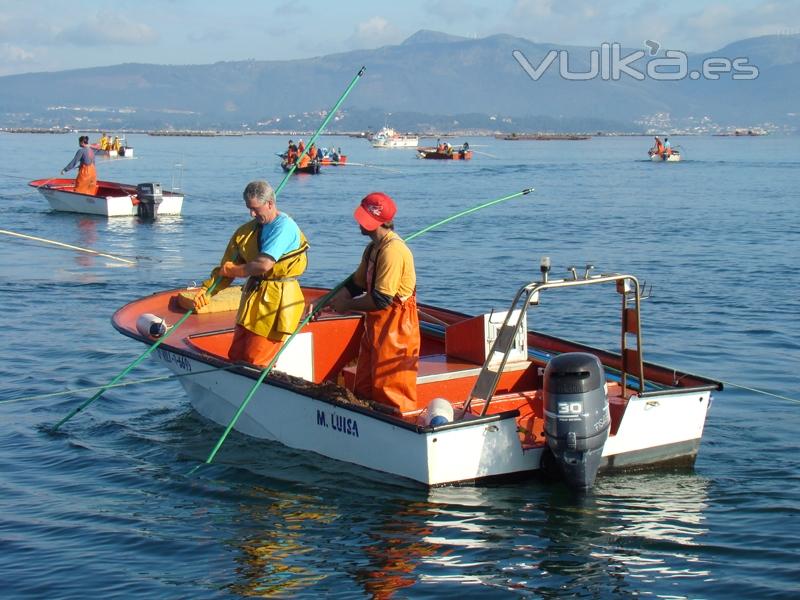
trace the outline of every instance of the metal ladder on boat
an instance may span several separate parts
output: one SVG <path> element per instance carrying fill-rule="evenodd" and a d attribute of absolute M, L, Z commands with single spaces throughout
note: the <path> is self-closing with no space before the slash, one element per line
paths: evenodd
<path fill-rule="evenodd" d="M 521 327 L 526 320 L 523 318 L 528 305 L 538 292 L 538 282 L 523 287 L 517 293 L 512 304 L 505 317 L 478 376 L 477 380 L 463 408 L 464 416 L 468 413 L 473 401 L 484 401 L 481 416 L 486 414 L 492 397 L 497 386 L 500 376 L 504 369 L 510 353 L 513 348 Z M 524 296 L 524 302 L 520 301 Z"/>
<path fill-rule="evenodd" d="M 590 276 L 591 265 L 588 265 L 583 279 L 579 279 L 574 268 L 569 269 L 573 272 L 573 279 L 548 281 L 544 267 L 542 281 L 532 283 L 522 287 L 517 293 L 492 345 L 491 349 L 462 411 L 462 417 L 469 413 L 473 401 L 484 402 L 480 416 L 485 416 L 520 329 L 522 323 L 526 321 L 523 317 L 528 306 L 538 304 L 540 292 L 546 289 L 580 286 L 611 282 L 616 282 L 616 288 L 622 299 L 621 338 L 621 354 L 620 365 L 622 394 L 627 388 L 627 378 L 629 373 L 637 373 L 639 393 L 644 392 L 644 376 L 640 318 L 641 292 L 639 281 L 634 276 L 619 274 L 598 275 Z"/>

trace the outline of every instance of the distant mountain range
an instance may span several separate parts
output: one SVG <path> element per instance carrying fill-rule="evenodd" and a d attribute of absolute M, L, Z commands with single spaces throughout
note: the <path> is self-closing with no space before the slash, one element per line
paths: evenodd
<path fill-rule="evenodd" d="M 500 34 L 476 40 L 422 30 L 398 45 L 300 60 L 222 62 L 209 65 L 169 65 L 129 64 L 46 73 L 35 73 L 0 77 L 0 126 L 23 126 L 125 129 L 212 128 L 263 130 L 313 129 L 319 121 L 319 111 L 329 109 L 361 66 L 368 67 L 363 79 L 347 99 L 339 119 L 331 123 L 330 131 L 357 131 L 389 124 L 402 130 L 543 131 L 642 131 L 652 124 L 689 126 L 701 122 L 748 127 L 769 123 L 786 130 L 796 129 L 800 117 L 796 98 L 800 97 L 800 35 L 767 36 L 740 41 L 708 54 L 688 56 L 689 70 L 699 69 L 707 58 L 746 58 L 746 64 L 758 66 L 759 76 L 751 81 L 735 81 L 726 73 L 719 80 L 639 81 L 624 75 L 616 82 L 600 76 L 587 81 L 569 81 L 559 75 L 560 54 L 535 82 L 512 55 L 515 50 L 536 68 L 552 53 L 567 52 L 570 72 L 587 72 L 590 68 L 590 48 L 537 43 L 522 38 Z M 643 71 L 649 56 L 630 63 Z M 638 49 L 623 49 L 623 57 Z"/>

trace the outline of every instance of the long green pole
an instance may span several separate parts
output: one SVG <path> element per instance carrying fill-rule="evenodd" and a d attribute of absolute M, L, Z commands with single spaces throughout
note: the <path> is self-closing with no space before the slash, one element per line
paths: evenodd
<path fill-rule="evenodd" d="M 259 387 L 270 372 L 282 353 L 289 345 L 292 340 L 302 329 L 327 303 L 344 285 L 345 280 L 338 284 L 319 301 L 314 308 L 299 324 L 266 367 L 262 371 L 256 382 L 251 388 L 215 446 L 204 463 L 211 463 L 241 415 Z M 490 201 L 460 212 L 422 229 L 406 237 L 404 241 L 409 241 L 433 229 L 460 217 L 467 215 L 492 205 L 532 193 L 533 187 L 495 200 Z M 197 470 L 202 464 L 191 469 L 190 474 Z"/>
<path fill-rule="evenodd" d="M 98 392 L 71 411 L 54 426 L 53 430 L 57 431 L 61 426 L 102 396 L 110 387 L 114 385 L 145 359 L 185 322 L 194 311 L 189 310 L 160 338 L 127 367 L 108 384 L 102 387 Z M 356 84 L 363 75 L 366 67 L 362 66 L 312 137 L 307 147 L 292 167 L 286 174 L 274 192 L 277 197 L 296 168 L 297 163 L 301 157 L 307 153 L 308 148 L 317 138 L 333 117 Z M 217 276 L 209 287 L 208 294 L 213 291 L 222 277 Z"/>

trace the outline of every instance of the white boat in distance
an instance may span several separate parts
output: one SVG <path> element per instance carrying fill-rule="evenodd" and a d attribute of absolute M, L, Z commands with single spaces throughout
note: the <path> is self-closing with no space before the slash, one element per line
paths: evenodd
<path fill-rule="evenodd" d="M 658 162 L 677 162 L 681 161 L 681 155 L 680 150 L 676 148 L 671 150 L 670 153 L 662 152 L 664 153 L 658 153 L 655 148 L 651 148 L 648 152 L 651 161 Z"/>
<path fill-rule="evenodd" d="M 693 466 L 699 447 L 712 392 L 723 388 L 717 381 L 644 362 L 641 345 L 640 286 L 635 276 L 619 274 L 589 275 L 589 267 L 581 278 L 573 268 L 571 278 L 549 281 L 543 267 L 543 280 L 521 286 L 508 311 L 470 316 L 440 308 L 420 304 L 421 353 L 417 381 L 417 407 L 402 415 L 389 414 L 384 407 L 351 393 L 362 327 L 360 314 L 341 315 L 323 310 L 293 338 L 234 426 L 240 433 L 406 478 L 431 486 L 525 476 L 538 472 L 559 476 L 573 489 L 588 490 L 598 473 L 659 467 Z M 226 427 L 259 377 L 261 370 L 228 360 L 239 294 L 230 288 L 233 298 L 215 298 L 220 307 L 184 318 L 193 291 L 177 290 L 160 292 L 129 303 L 114 314 L 112 324 L 120 333 L 149 345 L 156 343 L 149 320 L 183 323 L 180 330 L 162 341 L 153 356 L 178 375 L 192 405 L 203 416 Z M 552 291 L 578 287 L 615 289 L 621 301 L 621 353 L 615 353 L 529 330 L 526 316 Z M 306 304 L 316 305 L 327 290 L 303 287 Z"/>
<path fill-rule="evenodd" d="M 370 140 L 374 148 L 417 148 L 419 141 L 418 136 L 404 135 L 397 133 L 394 129 L 385 126 L 381 130 L 371 136 Z"/>
<path fill-rule="evenodd" d="M 162 191 L 159 183 L 151 183 L 132 185 L 99 180 L 96 194 L 75 193 L 75 179 L 56 178 L 31 181 L 29 185 L 37 189 L 47 200 L 53 210 L 114 217 L 119 216 L 141 216 L 152 218 L 162 215 L 181 215 L 184 195 L 176 192 Z"/>

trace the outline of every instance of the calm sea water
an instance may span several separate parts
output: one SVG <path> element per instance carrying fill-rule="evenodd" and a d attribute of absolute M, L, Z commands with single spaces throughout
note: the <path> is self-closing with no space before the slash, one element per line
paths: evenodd
<path fill-rule="evenodd" d="M 399 202 L 398 229 L 404 236 L 472 206 L 533 186 L 536 192 L 454 221 L 413 241 L 421 301 L 473 313 L 506 308 L 518 287 L 538 277 L 539 257 L 551 256 L 555 276 L 571 265 L 634 273 L 653 289 L 642 310 L 646 359 L 787 398 L 783 399 L 730 385 L 715 397 L 695 470 L 601 477 L 592 495 L 576 499 L 558 485 L 540 483 L 427 490 L 405 481 L 233 434 L 211 467 L 186 475 L 209 452 L 222 430 L 193 413 L 180 383 L 170 380 L 116 388 L 54 435 L 48 429 L 91 392 L 7 403 L 12 399 L 106 384 L 145 349 L 114 331 L 108 319 L 118 307 L 138 297 L 206 278 L 235 227 L 248 219 L 240 194 L 249 179 L 264 177 L 276 185 L 282 177 L 275 155 L 287 141 L 276 137 L 176 138 L 129 136 L 138 158 L 99 164 L 100 178 L 129 183 L 156 181 L 185 191 L 184 215 L 150 224 L 53 212 L 27 181 L 55 176 L 76 149 L 76 135 L 0 135 L 0 227 L 138 260 L 135 266 L 0 235 L 0 401 L 0 589 L 6 598 L 224 598 L 244 596 L 315 597 L 518 597 L 797 598 L 800 594 L 800 373 L 800 200 L 796 138 L 681 138 L 685 163 L 652 165 L 646 158 L 649 138 L 601 138 L 580 142 L 507 142 L 486 138 L 469 139 L 477 153 L 471 163 L 418 161 L 412 151 L 372 149 L 364 140 L 325 137 L 361 165 L 326 169 L 321 176 L 297 176 L 283 189 L 278 206 L 293 215 L 313 243 L 305 283 L 332 286 L 352 271 L 365 243 L 351 217 L 361 196 L 382 189 Z M 614 349 L 618 343 L 616 294 L 600 301 L 576 291 L 548 296 L 531 316 L 534 328 Z M 147 360 L 126 382 L 166 375 L 165 370 Z"/>

